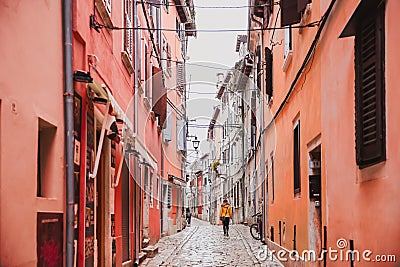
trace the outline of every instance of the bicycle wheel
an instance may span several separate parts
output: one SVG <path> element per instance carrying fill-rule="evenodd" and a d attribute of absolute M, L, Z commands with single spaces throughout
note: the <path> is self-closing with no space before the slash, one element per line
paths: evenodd
<path fill-rule="evenodd" d="M 260 240 L 261 239 L 261 235 L 260 233 L 258 224 L 252 224 L 250 227 L 250 232 L 253 238 L 257 240 Z"/>

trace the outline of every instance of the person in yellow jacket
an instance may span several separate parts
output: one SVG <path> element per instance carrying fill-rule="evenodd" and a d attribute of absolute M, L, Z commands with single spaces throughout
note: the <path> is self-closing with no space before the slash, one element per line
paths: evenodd
<path fill-rule="evenodd" d="M 232 211 L 231 207 L 226 199 L 224 199 L 222 206 L 221 204 L 220 215 L 220 220 L 221 220 L 223 224 L 224 236 L 229 236 L 228 230 L 229 232 L 229 224 L 230 220 L 232 217 Z"/>

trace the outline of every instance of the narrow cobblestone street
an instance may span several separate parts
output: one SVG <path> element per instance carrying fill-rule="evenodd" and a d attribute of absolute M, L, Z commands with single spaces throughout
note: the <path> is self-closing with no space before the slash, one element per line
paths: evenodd
<path fill-rule="evenodd" d="M 176 234 L 162 238 L 158 243 L 159 252 L 154 258 L 145 260 L 140 266 L 154 267 L 157 266 L 174 266 L 178 267 L 189 266 L 208 266 L 212 267 L 225 266 L 282 266 L 276 259 L 273 261 L 269 260 L 261 262 L 257 260 L 256 256 L 262 245 L 260 241 L 254 240 L 251 236 L 248 227 L 243 225 L 230 225 L 229 237 L 223 237 L 222 226 L 216 226 L 196 219 L 192 219 L 192 225 L 181 232 Z"/>

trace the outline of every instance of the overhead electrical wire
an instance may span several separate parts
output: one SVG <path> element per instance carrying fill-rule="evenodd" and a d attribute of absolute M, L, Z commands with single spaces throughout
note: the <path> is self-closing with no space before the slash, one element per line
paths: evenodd
<path fill-rule="evenodd" d="M 241 32 L 258 31 L 279 30 L 283 30 L 288 28 L 284 27 L 269 27 L 263 28 L 241 29 L 184 29 L 179 30 L 190 33 L 197 32 L 211 33 L 232 32 Z M 104 28 L 111 30 L 138 30 L 157 31 L 176 32 L 178 29 L 164 28 L 150 28 L 148 23 L 147 27 L 118 27 L 112 26 L 112 27 L 99 23 L 97 20 L 95 23 L 97 29 Z M 303 28 L 316 27 L 320 25 L 321 21 L 322 20 L 318 20 L 305 25 L 301 25 L 291 26 L 291 28 Z M 145 16 L 148 20 L 146 12 L 145 13 Z"/>
<path fill-rule="evenodd" d="M 272 6 L 269 4 L 254 5 L 250 5 L 230 6 L 211 6 L 191 5 L 192 6 L 184 5 L 177 5 L 170 2 L 169 1 L 168 6 L 183 7 L 190 7 L 202 9 L 235 9 L 246 8 L 261 7 Z M 139 2 L 148 4 L 158 7 L 166 5 L 163 3 L 157 4 L 153 2 L 149 1 L 136 1 Z M 279 5 L 279 2 L 275 2 L 271 5 Z"/>
<path fill-rule="evenodd" d="M 189 32 L 198 32 L 211 33 L 232 32 L 244 32 L 253 31 L 274 30 L 283 30 L 288 28 L 286 27 L 267 27 L 265 28 L 241 29 L 204 29 L 182 30 L 180 31 Z M 144 30 L 159 31 L 176 32 L 176 29 L 162 28 L 157 28 L 135 27 L 110 27 L 106 25 L 102 24 L 97 25 L 101 28 L 106 28 L 110 30 Z M 291 28 L 304 28 L 315 27 L 319 26 L 320 22 L 321 21 L 315 21 L 305 25 L 291 26 Z"/>

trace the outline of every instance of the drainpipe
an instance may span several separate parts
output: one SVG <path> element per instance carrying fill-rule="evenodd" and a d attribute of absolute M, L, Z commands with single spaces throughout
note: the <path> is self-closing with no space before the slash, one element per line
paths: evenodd
<path fill-rule="evenodd" d="M 72 65 L 72 15 L 71 0 L 64 0 L 62 9 L 63 15 L 63 26 L 64 56 L 64 116 L 65 138 L 66 189 L 66 248 L 66 257 L 65 261 L 67 267 L 72 267 L 74 260 L 74 249 L 73 244 L 74 234 L 73 222 L 74 188 L 74 174 L 73 151 L 74 134 L 73 133 L 74 128 L 73 113 L 73 100 L 74 95 Z"/>
<path fill-rule="evenodd" d="M 137 113 L 138 109 L 138 89 L 139 85 L 138 81 L 139 77 L 139 72 L 138 67 L 139 69 L 138 54 L 138 45 L 140 41 L 139 39 L 138 41 L 138 29 L 137 31 L 138 25 L 138 2 L 134 0 L 134 8 L 133 12 L 134 20 L 134 69 L 134 120 L 134 133 L 136 137 L 138 130 L 137 131 L 138 124 L 138 117 Z"/>
<path fill-rule="evenodd" d="M 142 41 L 138 39 L 138 29 L 137 31 L 138 25 L 138 1 L 135 0 L 133 1 L 134 5 L 133 15 L 134 17 L 134 84 L 133 82 L 134 88 L 134 115 L 133 113 L 134 121 L 134 133 L 135 139 L 138 135 L 138 104 L 139 72 L 138 67 L 139 69 L 138 54 L 141 51 L 138 51 L 138 46 L 140 41 Z M 139 237 L 135 238 L 135 252 L 133 256 L 134 262 L 133 266 L 139 266 L 139 261 L 138 256 L 140 249 L 140 241 L 136 240 L 136 238 L 140 239 L 141 235 L 141 226 L 140 221 L 138 222 L 135 220 L 141 220 L 141 216 L 134 218 L 134 225 L 133 225 L 135 233 L 139 233 Z M 134 205 L 135 214 L 137 213 L 137 209 L 142 209 L 138 205 Z M 134 184 L 135 192 L 135 202 L 137 199 L 137 190 Z M 124 156 L 123 154 L 121 160 L 124 160 Z M 136 139 L 135 142 L 136 144 Z"/>

